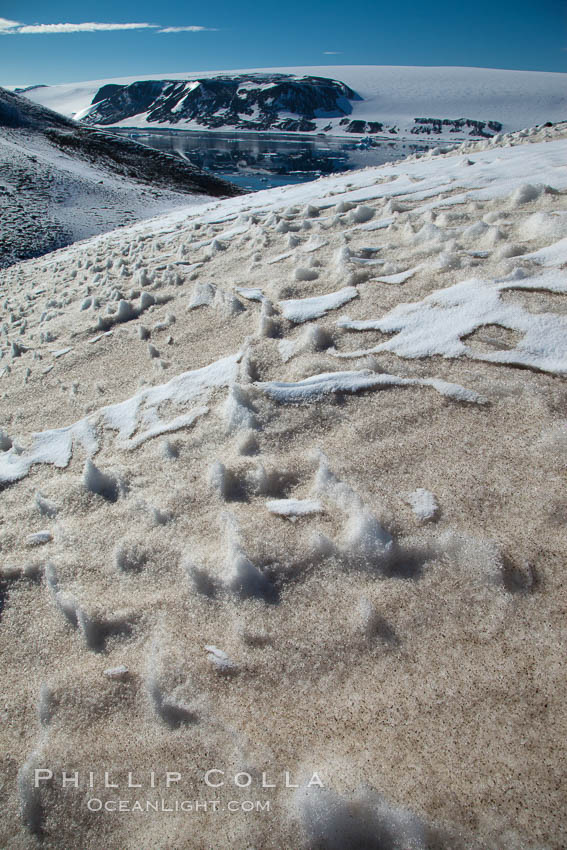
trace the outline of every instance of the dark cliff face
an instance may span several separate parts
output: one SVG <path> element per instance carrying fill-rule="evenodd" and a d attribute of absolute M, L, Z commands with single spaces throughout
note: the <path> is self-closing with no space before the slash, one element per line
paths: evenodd
<path fill-rule="evenodd" d="M 86 124 L 107 125 L 142 114 L 147 122 L 174 124 L 192 120 L 208 128 L 227 126 L 264 130 L 315 130 L 313 119 L 317 117 L 341 117 L 352 113 L 351 101 L 361 99 L 356 93 L 342 82 L 325 78 L 308 76 L 301 78 L 280 74 L 234 76 L 219 76 L 208 79 L 188 81 L 157 80 L 136 82 L 129 85 L 106 85 L 97 92 L 89 112 L 81 118 Z"/>

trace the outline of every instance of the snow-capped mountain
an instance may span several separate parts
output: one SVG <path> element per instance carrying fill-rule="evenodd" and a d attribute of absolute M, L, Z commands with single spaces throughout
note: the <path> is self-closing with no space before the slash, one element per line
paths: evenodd
<path fill-rule="evenodd" d="M 90 107 L 77 114 L 76 118 L 92 125 L 110 125 L 143 114 L 147 123 L 178 125 L 193 120 L 205 128 L 214 129 L 218 127 L 229 126 L 252 130 L 311 131 L 316 129 L 315 118 L 344 118 L 352 112 L 352 101 L 360 100 L 359 96 L 344 83 L 320 77 L 297 78 L 281 74 L 224 76 L 192 81 L 156 80 L 140 81 L 126 85 L 107 84 L 97 92 Z"/>
<path fill-rule="evenodd" d="M 364 66 L 321 66 L 162 74 L 28 88 L 25 96 L 55 110 L 94 125 L 172 129 L 290 132 L 337 135 L 373 135 L 411 139 L 436 138 L 449 141 L 486 137 L 548 121 L 557 122 L 567 117 L 567 74 L 470 68 Z"/>
<path fill-rule="evenodd" d="M 241 194 L 238 188 L 201 171 L 190 164 L 127 139 L 88 128 L 13 93 L 0 89 L 0 156 L 2 163 L 0 187 L 0 211 L 3 226 L 0 232 L 0 267 L 69 244 L 74 241 L 183 206 L 198 199 Z"/>

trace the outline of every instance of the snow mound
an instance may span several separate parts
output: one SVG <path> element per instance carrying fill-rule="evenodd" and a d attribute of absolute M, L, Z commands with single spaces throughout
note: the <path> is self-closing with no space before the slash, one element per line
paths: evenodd
<path fill-rule="evenodd" d="M 434 494 L 427 490 L 422 488 L 418 488 L 407 496 L 407 501 L 416 516 L 420 521 L 424 522 L 432 520 L 437 517 L 439 510 L 439 506 L 436 498 Z"/>

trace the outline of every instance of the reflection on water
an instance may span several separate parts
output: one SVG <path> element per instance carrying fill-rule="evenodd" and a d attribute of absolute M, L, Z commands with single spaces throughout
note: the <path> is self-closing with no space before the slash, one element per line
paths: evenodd
<path fill-rule="evenodd" d="M 218 132 L 121 130 L 121 134 L 125 134 L 139 142 L 161 151 L 174 154 L 191 163 L 249 190 L 256 190 L 309 181 L 324 175 L 380 164 L 405 157 L 417 151 L 427 150 L 431 145 L 372 139 L 347 140 L 320 136 L 283 136 L 279 134 L 262 134 L 248 133 L 239 135 Z"/>

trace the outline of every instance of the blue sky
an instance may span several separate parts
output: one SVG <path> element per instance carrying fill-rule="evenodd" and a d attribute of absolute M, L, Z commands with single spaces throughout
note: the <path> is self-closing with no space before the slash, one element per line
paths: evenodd
<path fill-rule="evenodd" d="M 267 66 L 356 64 L 413 65 L 454 65 L 535 70 L 567 71 L 567 6 L 564 0 L 472 0 L 466 4 L 451 0 L 393 2 L 376 0 L 291 0 L 260 3 L 249 0 L 220 0 L 216 3 L 134 0 L 116 3 L 104 0 L 77 2 L 30 2 L 3 0 L 0 10 L 0 86 L 66 82 L 117 76 Z"/>

